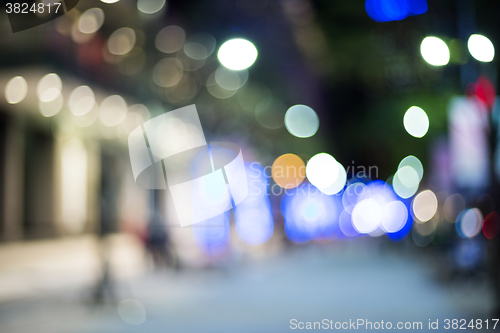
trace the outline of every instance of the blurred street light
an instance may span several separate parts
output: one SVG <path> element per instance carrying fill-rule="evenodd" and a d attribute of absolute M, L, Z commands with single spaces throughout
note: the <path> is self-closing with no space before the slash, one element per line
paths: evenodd
<path fill-rule="evenodd" d="M 439 38 L 435 37 L 427 37 L 422 41 L 420 49 L 422 56 L 427 63 L 434 66 L 442 66 L 447 65 L 450 59 L 450 52 L 448 47 L 444 41 Z"/>
<path fill-rule="evenodd" d="M 256 47 L 252 43 L 247 40 L 243 39 L 233 39 L 224 43 L 220 48 L 217 55 L 220 62 L 227 68 L 233 70 L 242 70 L 247 68 L 251 66 L 255 61 L 257 57 L 258 53 Z"/>
<path fill-rule="evenodd" d="M 468 43 L 468 47 L 469 51 L 474 58 L 479 61 L 484 62 L 490 62 L 493 60 L 495 52 L 494 47 L 491 41 L 486 37 L 478 34 L 474 34 L 469 37 Z"/>
<path fill-rule="evenodd" d="M 427 132 L 429 128 L 429 120 L 427 115 L 424 110 L 415 106 L 411 106 L 406 112 L 403 120 L 404 126 L 407 132 L 411 135 L 417 138 L 423 137 Z"/>

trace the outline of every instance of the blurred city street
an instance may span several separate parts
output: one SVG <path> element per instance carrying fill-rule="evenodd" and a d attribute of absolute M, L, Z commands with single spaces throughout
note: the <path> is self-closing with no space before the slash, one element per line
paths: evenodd
<path fill-rule="evenodd" d="M 265 259 L 244 259 L 230 270 L 223 266 L 196 270 L 146 272 L 140 263 L 141 248 L 130 246 L 133 242 L 129 239 L 115 240 L 115 264 L 117 268 L 116 299 L 98 307 L 89 306 L 86 293 L 92 284 L 92 255 L 88 253 L 91 239 L 77 239 L 25 245 L 38 249 L 29 255 L 21 246 L 9 245 L 0 247 L 0 257 L 18 255 L 17 265 L 0 269 L 0 332 L 187 332 L 284 332 L 290 330 L 290 320 L 307 321 L 321 321 L 326 318 L 335 322 L 362 319 L 374 321 L 423 321 L 424 331 L 429 320 L 485 318 L 492 303 L 485 283 L 463 286 L 443 285 L 436 278 L 434 269 L 425 258 L 415 256 L 410 248 L 404 253 L 397 253 L 388 248 L 374 251 L 374 242 L 355 241 L 296 249 Z M 145 322 L 139 326 L 129 325 L 118 315 L 117 304 L 124 299 L 134 299 L 142 303 L 146 312 Z M 52 274 L 43 275 L 46 270 L 52 270 Z"/>
<path fill-rule="evenodd" d="M 0 289 L 0 333 L 219 332 L 281 332 L 309 330 L 500 331 L 500 187 L 500 68 L 495 50 L 500 43 L 500 1 L 446 0 L 6 0 L 0 8 Z"/>

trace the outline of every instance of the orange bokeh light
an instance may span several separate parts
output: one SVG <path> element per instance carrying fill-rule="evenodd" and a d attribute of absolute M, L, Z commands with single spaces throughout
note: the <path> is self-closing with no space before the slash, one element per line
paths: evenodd
<path fill-rule="evenodd" d="M 272 166 L 272 176 L 274 180 L 277 184 L 283 188 L 287 189 L 291 189 L 296 187 L 300 185 L 305 178 L 306 174 L 306 168 L 304 163 L 302 159 L 298 156 L 294 154 L 284 154 L 277 158 L 274 162 Z"/>

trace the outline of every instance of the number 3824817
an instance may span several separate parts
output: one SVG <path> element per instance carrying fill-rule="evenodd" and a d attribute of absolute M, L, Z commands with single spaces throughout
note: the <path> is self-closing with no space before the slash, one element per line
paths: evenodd
<path fill-rule="evenodd" d="M 496 329 L 497 324 L 500 319 L 488 319 L 484 320 L 480 319 L 475 319 L 477 320 L 471 319 L 470 321 L 463 319 L 444 319 L 444 329 L 450 329 L 454 330 L 459 329 Z"/>
<path fill-rule="evenodd" d="M 33 3 L 31 6 L 27 3 L 6 3 L 6 11 L 8 14 L 13 13 L 17 14 L 22 13 L 22 14 L 35 13 L 58 13 L 59 10 L 62 3 L 58 2 L 53 4 L 49 3 L 48 4 L 40 3 Z"/>

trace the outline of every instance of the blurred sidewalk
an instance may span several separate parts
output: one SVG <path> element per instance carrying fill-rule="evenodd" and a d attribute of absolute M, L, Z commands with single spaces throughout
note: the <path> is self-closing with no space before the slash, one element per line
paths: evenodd
<path fill-rule="evenodd" d="M 0 303 L 31 297 L 41 296 L 57 291 L 68 289 L 87 287 L 95 283 L 97 278 L 101 273 L 101 264 L 99 260 L 99 249 L 96 237 L 89 235 L 72 238 L 67 238 L 51 240 L 10 243 L 0 245 Z M 110 254 L 113 271 L 118 279 L 129 278 L 141 274 L 144 270 L 144 252 L 138 241 L 130 236 L 121 234 L 110 236 Z"/>
<path fill-rule="evenodd" d="M 472 286 L 465 292 L 457 292 L 450 286 L 439 284 L 432 277 L 429 264 L 408 253 L 400 254 L 376 251 L 374 246 L 361 239 L 326 247 L 308 246 L 289 249 L 287 253 L 259 260 L 244 260 L 231 266 L 201 270 L 187 269 L 177 273 L 168 270 L 154 273 L 145 271 L 143 254 L 140 245 L 126 236 L 116 236 L 114 240 L 114 264 L 120 277 L 117 287 L 118 300 L 114 303 L 99 307 L 91 306 L 85 301 L 89 288 L 98 275 L 98 263 L 95 253 L 95 241 L 90 237 L 42 242 L 7 245 L 0 247 L 0 332 L 51 332 L 281 332 L 290 331 L 290 320 L 307 321 L 363 319 L 374 321 L 422 321 L 426 326 L 428 319 L 479 318 L 485 319 L 489 305 L 488 290 L 480 286 Z M 142 304 L 146 312 L 146 320 L 142 325 L 134 326 L 126 323 L 117 311 L 119 300 L 134 299 Z"/>

